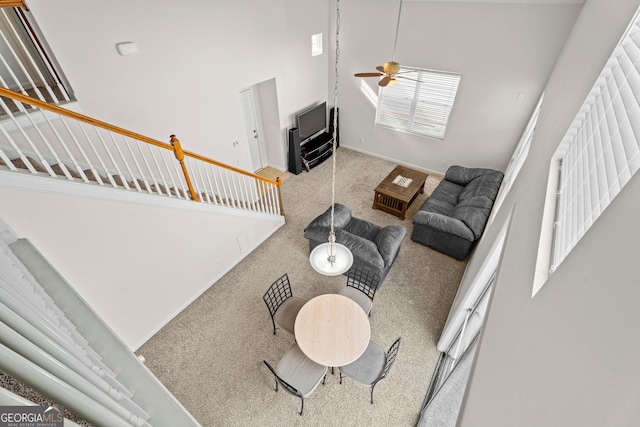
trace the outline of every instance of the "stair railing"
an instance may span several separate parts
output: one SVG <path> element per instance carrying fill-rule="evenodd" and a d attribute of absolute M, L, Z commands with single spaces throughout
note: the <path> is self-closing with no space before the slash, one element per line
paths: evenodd
<path fill-rule="evenodd" d="M 173 134 L 168 144 L 31 97 L 0 87 L 0 163 L 10 170 L 95 185 L 116 188 L 232 208 L 284 216 L 279 178 L 274 181 L 182 149 L 180 142 Z"/>

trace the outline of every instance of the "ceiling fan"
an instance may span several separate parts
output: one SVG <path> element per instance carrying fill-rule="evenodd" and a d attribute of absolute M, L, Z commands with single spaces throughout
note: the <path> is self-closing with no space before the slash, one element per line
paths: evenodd
<path fill-rule="evenodd" d="M 406 78 L 397 74 L 401 74 L 400 69 L 400 64 L 395 61 L 395 54 L 397 42 L 402 6 L 402 0 L 400 0 L 394 46 L 393 53 L 391 61 L 387 62 L 382 66 L 377 66 L 376 68 L 379 72 L 372 72 L 356 73 L 355 77 L 382 77 L 378 84 L 383 87 L 390 85 L 394 85 L 396 82 L 396 78 Z"/>

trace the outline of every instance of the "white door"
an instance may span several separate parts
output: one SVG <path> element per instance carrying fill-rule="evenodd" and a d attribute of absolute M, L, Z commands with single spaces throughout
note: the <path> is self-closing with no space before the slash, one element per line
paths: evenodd
<path fill-rule="evenodd" d="M 255 112 L 255 107 L 253 94 L 250 88 L 241 92 L 241 102 L 246 131 L 246 135 L 251 156 L 251 160 L 253 171 L 253 173 L 263 168 L 264 164 L 263 164 L 260 146 L 260 142 Z"/>

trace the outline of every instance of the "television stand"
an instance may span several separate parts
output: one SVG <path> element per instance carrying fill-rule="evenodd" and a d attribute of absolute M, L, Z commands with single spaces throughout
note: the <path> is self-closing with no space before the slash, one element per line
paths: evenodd
<path fill-rule="evenodd" d="M 326 132 L 322 132 L 311 138 L 301 142 L 298 128 L 293 128 L 289 130 L 289 144 L 288 167 L 290 173 L 299 174 L 304 170 L 308 171 L 332 156 L 333 140 L 333 117 L 334 109 L 329 110 L 331 119 L 330 125 Z M 340 146 L 338 137 L 336 147 Z"/>
<path fill-rule="evenodd" d="M 321 163 L 332 155 L 332 145 L 333 139 L 332 135 L 325 132 L 309 140 L 305 143 L 301 145 L 301 160 L 305 168 L 311 169 Z"/>

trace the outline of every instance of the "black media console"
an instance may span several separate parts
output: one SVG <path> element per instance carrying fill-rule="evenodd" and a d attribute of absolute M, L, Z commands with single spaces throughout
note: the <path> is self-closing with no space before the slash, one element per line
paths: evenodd
<path fill-rule="evenodd" d="M 293 128 L 288 131 L 289 145 L 288 168 L 290 173 L 299 174 L 304 170 L 308 171 L 332 156 L 333 132 L 333 124 L 334 108 L 331 107 L 328 131 L 320 133 L 311 138 L 301 141 L 298 128 Z M 339 135 L 336 142 L 336 146 L 339 146 Z"/>

